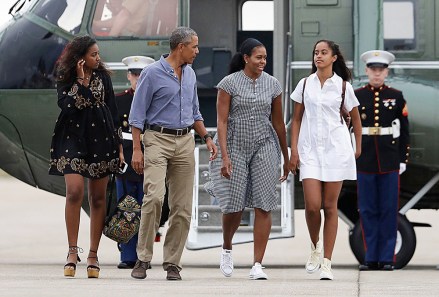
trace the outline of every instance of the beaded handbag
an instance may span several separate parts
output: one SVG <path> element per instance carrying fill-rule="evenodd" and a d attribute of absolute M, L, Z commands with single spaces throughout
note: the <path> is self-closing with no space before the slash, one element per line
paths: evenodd
<path fill-rule="evenodd" d="M 140 224 L 140 219 L 141 207 L 135 198 L 127 194 L 126 188 L 125 179 L 123 179 L 124 196 L 117 204 L 113 212 L 109 215 L 107 215 L 103 231 L 103 234 L 109 238 L 119 243 L 126 243 L 138 232 Z M 112 190 L 110 194 L 112 197 Z M 111 196 L 110 201 L 111 203 Z"/>

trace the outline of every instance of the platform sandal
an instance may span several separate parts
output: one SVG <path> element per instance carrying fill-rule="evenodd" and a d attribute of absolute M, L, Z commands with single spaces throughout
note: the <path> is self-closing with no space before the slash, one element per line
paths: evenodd
<path fill-rule="evenodd" d="M 75 276 L 76 268 L 76 263 L 70 262 L 69 262 L 64 265 L 64 276 L 69 277 L 73 277 Z M 83 249 L 77 246 L 69 246 L 69 249 L 66 261 L 68 261 L 69 255 L 74 254 L 78 255 L 77 256 L 77 262 L 81 262 L 81 260 L 78 254 L 83 252 Z"/>
<path fill-rule="evenodd" d="M 87 272 L 88 278 L 97 278 L 99 277 L 99 273 L 100 269 L 97 255 L 93 257 L 89 256 L 88 259 L 91 258 L 96 258 L 96 265 L 88 265 L 87 268 Z M 90 252 L 97 254 L 97 251 L 90 250 Z"/>

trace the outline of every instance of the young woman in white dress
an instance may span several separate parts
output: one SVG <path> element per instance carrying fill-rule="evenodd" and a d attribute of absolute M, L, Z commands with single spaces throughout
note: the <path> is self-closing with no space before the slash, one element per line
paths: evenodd
<path fill-rule="evenodd" d="M 292 123 L 290 168 L 295 175 L 299 170 L 304 192 L 306 220 L 311 241 L 311 254 L 306 264 L 306 271 L 312 274 L 321 268 L 320 279 L 333 279 L 331 261 L 338 225 L 337 201 L 342 187 L 343 179 L 356 180 L 356 164 L 355 159 L 361 155 L 361 123 L 357 107 L 359 103 L 349 82 L 351 74 L 346 65 L 338 45 L 328 40 L 320 40 L 314 45 L 313 54 L 312 74 L 298 83 L 290 98 L 295 101 Z M 352 147 L 348 129 L 340 111 L 342 102 L 343 81 L 346 81 L 344 105 L 351 118 L 356 141 L 355 154 Z M 323 243 L 319 238 L 321 223 L 321 207 L 324 214 Z"/>

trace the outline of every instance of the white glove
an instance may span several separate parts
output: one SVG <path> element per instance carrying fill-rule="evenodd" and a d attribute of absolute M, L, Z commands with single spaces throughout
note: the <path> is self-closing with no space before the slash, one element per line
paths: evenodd
<path fill-rule="evenodd" d="M 400 175 L 404 172 L 406 171 L 406 163 L 400 163 L 400 167 L 399 174 Z"/>

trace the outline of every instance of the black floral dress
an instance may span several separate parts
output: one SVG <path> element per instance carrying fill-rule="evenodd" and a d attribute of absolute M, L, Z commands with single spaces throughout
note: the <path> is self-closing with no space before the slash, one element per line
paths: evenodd
<path fill-rule="evenodd" d="M 58 99 L 58 106 L 62 109 L 55 126 L 50 152 L 51 153 L 49 175 L 61 175 L 75 173 L 88 178 L 97 179 L 118 171 L 119 155 L 119 145 L 122 141 L 122 136 L 112 84 L 109 76 L 106 72 L 94 70 L 90 79 L 90 85 L 86 87 L 76 82 L 69 84 L 59 83 L 57 87 Z"/>

